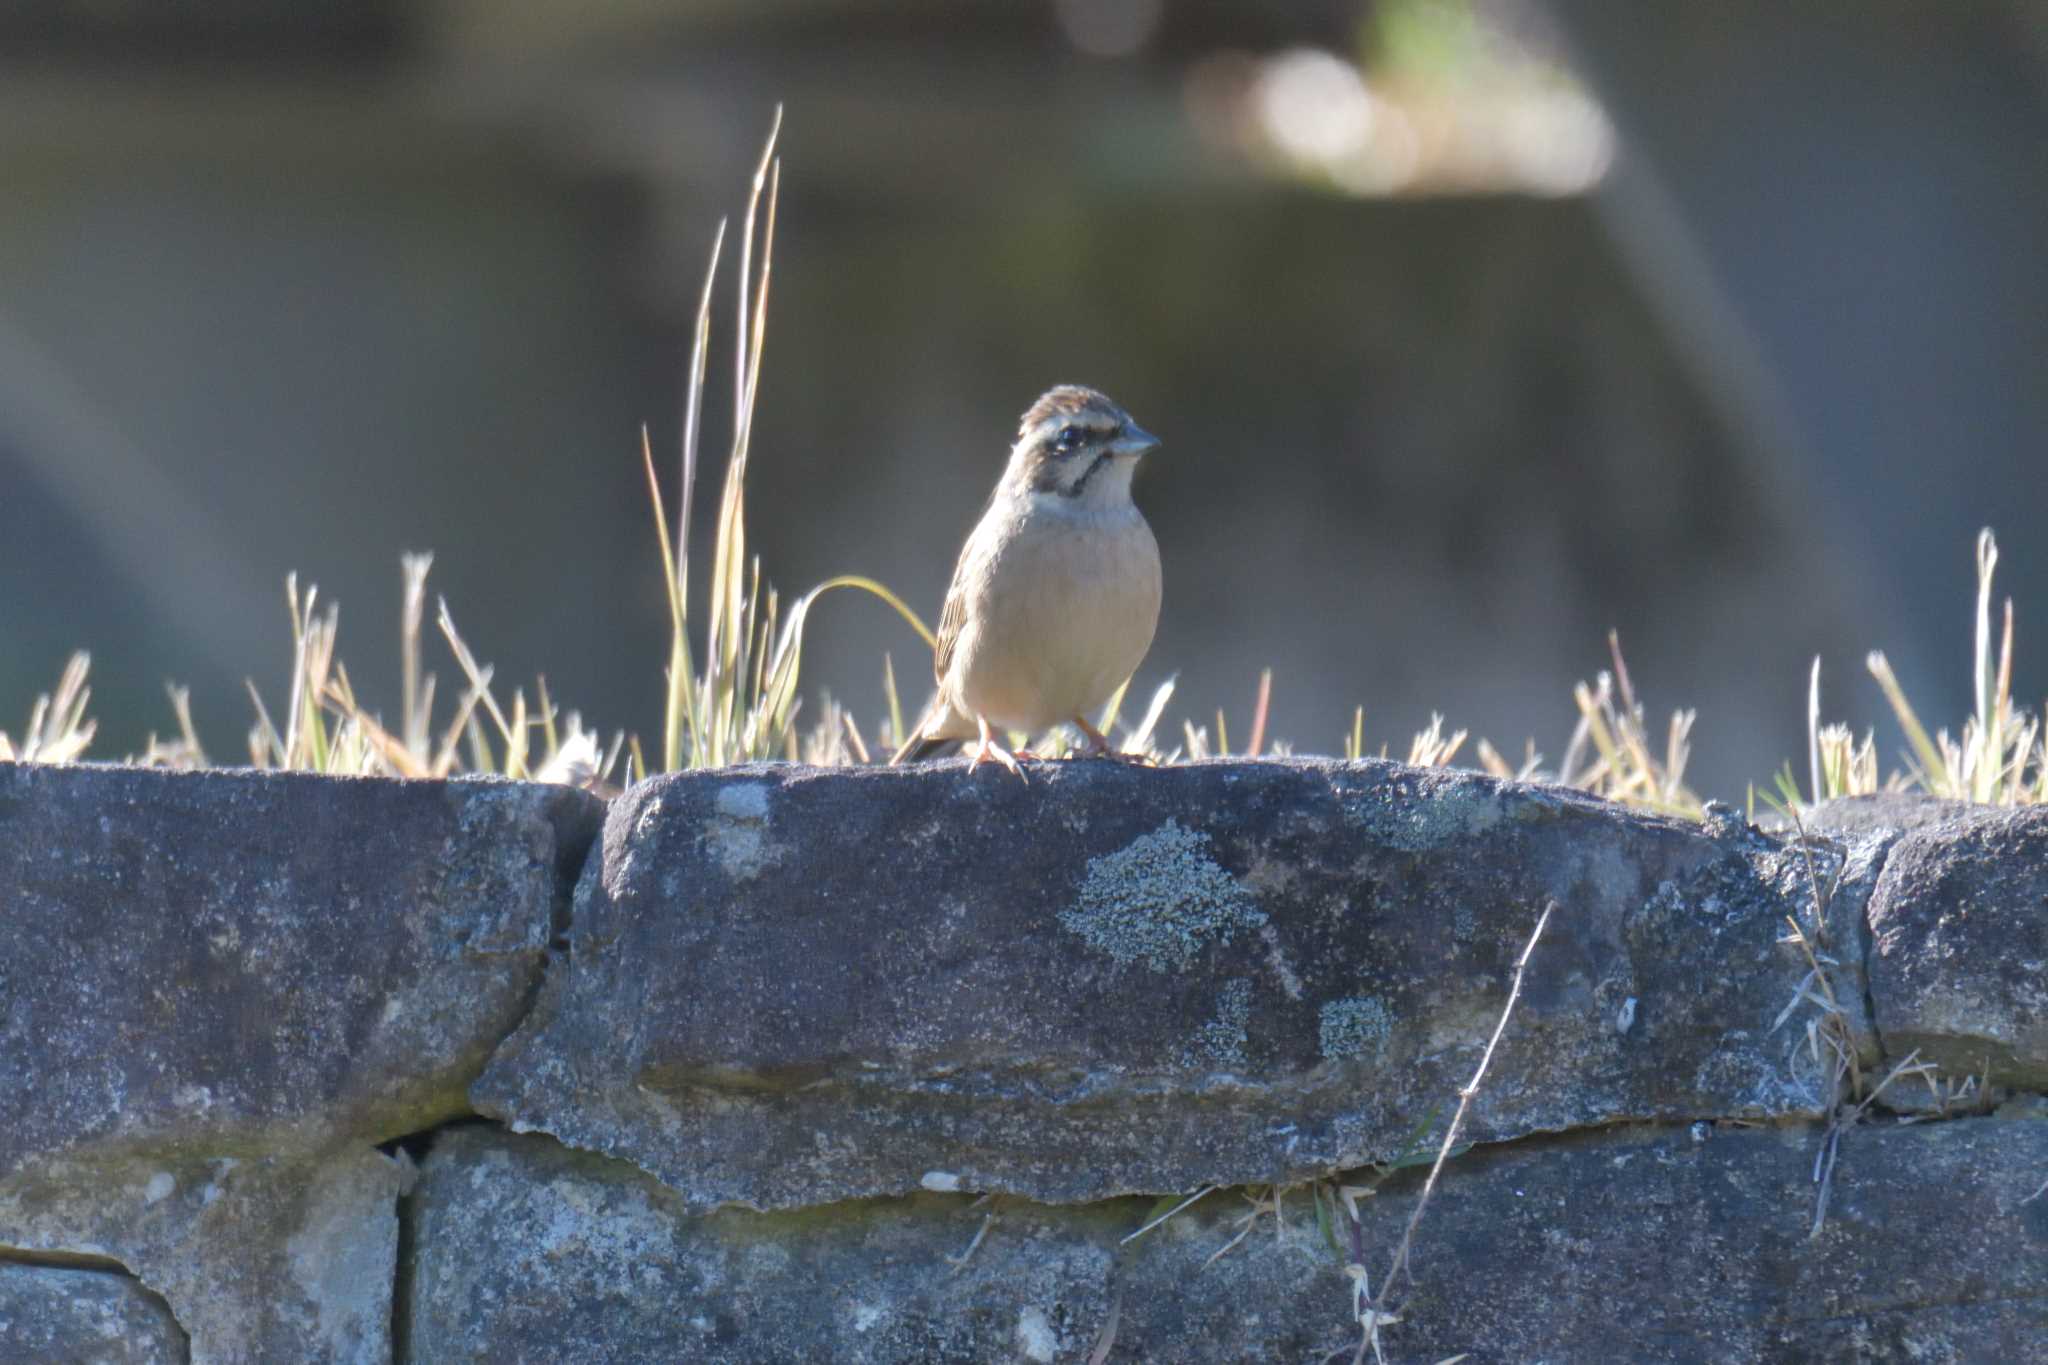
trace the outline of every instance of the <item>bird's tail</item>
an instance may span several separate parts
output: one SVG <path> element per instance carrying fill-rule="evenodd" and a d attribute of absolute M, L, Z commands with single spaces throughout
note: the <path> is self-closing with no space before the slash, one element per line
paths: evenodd
<path fill-rule="evenodd" d="M 959 741 L 963 737 L 942 692 L 933 697 L 910 730 L 909 737 L 889 759 L 890 767 L 927 758 L 942 746 Z"/>
<path fill-rule="evenodd" d="M 958 741 L 949 738 L 929 736 L 916 732 L 889 760 L 891 766 L 919 761 L 928 757 L 944 745 Z"/>

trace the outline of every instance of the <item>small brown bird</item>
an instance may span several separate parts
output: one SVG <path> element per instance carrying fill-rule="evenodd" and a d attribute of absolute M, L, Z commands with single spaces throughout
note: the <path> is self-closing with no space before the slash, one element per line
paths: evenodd
<path fill-rule="evenodd" d="M 961 553 L 944 605 L 935 654 L 936 695 L 892 763 L 920 758 L 947 741 L 975 738 L 974 765 L 993 760 L 1022 777 L 1019 761 L 994 738 L 997 729 L 1035 735 L 1067 721 L 1077 725 L 1094 754 L 1109 753 L 1109 744 L 1086 718 L 1131 676 L 1151 645 L 1161 602 L 1161 573 L 1156 540 L 1129 491 L 1137 462 L 1160 443 L 1101 393 L 1078 385 L 1048 390 L 1024 415 L 1003 475 Z"/>

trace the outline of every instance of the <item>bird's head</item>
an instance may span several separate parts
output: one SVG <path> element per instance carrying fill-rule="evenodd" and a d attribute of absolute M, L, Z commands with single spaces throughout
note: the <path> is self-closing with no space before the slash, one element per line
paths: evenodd
<path fill-rule="evenodd" d="M 1030 494 L 1054 497 L 1077 506 L 1111 507 L 1128 502 L 1130 482 L 1139 458 L 1159 445 L 1158 440 L 1135 423 L 1121 408 L 1097 390 L 1064 384 L 1045 392 L 1022 417 L 1006 478 Z"/>

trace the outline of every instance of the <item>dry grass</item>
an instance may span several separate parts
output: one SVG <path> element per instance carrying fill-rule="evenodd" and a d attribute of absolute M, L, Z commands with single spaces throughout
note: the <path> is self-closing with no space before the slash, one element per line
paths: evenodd
<path fill-rule="evenodd" d="M 1612 670 L 1598 673 L 1593 683 L 1580 682 L 1573 689 L 1578 718 L 1561 763 L 1554 769 L 1546 769 L 1531 743 L 1521 764 L 1509 764 L 1489 742 L 1481 740 L 1477 749 L 1482 768 L 1502 779 L 1548 781 L 1578 789 L 1637 808 L 1694 819 L 1703 814 L 1704 800 L 1684 782 L 1696 713 L 1686 709 L 1674 712 L 1660 740 L 1650 732 L 1644 707 L 1635 692 L 1616 631 L 1608 639 Z"/>
<path fill-rule="evenodd" d="M 694 324 L 673 523 L 650 441 L 644 432 L 640 453 L 655 523 L 671 631 L 659 748 L 650 756 L 635 736 L 601 744 L 573 712 L 558 716 L 543 679 L 502 699 L 441 602 L 435 619 L 463 682 L 449 718 L 436 721 L 434 677 L 421 669 L 428 555 L 404 557 L 403 690 L 395 727 L 361 701 L 338 654 L 338 610 L 287 579 L 293 674 L 282 709 L 274 714 L 252 684 L 248 760 L 259 767 L 433 778 L 467 770 L 603 787 L 613 778 L 771 758 L 840 766 L 871 763 L 897 748 L 906 726 L 892 662 L 883 656 L 888 715 L 869 738 L 853 715 L 826 695 L 806 725 L 799 693 L 804 625 L 820 596 L 843 587 L 868 592 L 890 606 L 931 646 L 933 632 L 896 594 L 872 579 L 850 574 L 818 584 L 787 607 L 748 548 L 746 486 L 761 379 L 780 181 L 779 110 L 754 171 L 739 233 L 733 356 L 733 423 L 701 603 L 693 600 L 691 524 L 712 329 L 712 303 L 727 239 L 727 222 L 717 227 Z M 1998 551 L 1988 529 L 1978 542 L 1974 712 L 1957 731 L 1928 733 L 1880 651 L 1867 660 L 1909 743 L 1902 770 L 1880 777 L 1875 738 L 1821 722 L 1819 662 L 1813 666 L 1809 715 L 1809 799 L 1896 789 L 2006 805 L 2048 802 L 2048 731 L 2011 699 L 2013 616 L 2009 599 L 1994 642 L 1992 578 Z M 1644 810 L 1698 818 L 1704 801 L 1685 781 L 1696 714 L 1682 709 L 1653 732 L 1615 635 L 1609 634 L 1611 668 L 1574 687 L 1576 722 L 1561 762 L 1548 767 L 1531 742 L 1513 763 L 1483 737 L 1472 748 L 1479 767 L 1500 778 L 1557 782 Z M 1220 708 L 1211 725 L 1165 726 L 1175 682 L 1161 684 L 1134 723 L 1123 725 L 1124 690 L 1111 699 L 1096 725 L 1122 752 L 1154 761 L 1287 755 L 1292 746 L 1268 734 L 1274 674 L 1262 672 L 1241 748 Z M 18 742 L 0 731 L 0 759 L 64 763 L 84 756 L 92 739 L 86 655 L 74 655 L 55 690 L 39 699 Z M 203 767 L 211 760 L 192 726 L 187 693 L 169 690 L 177 729 L 132 760 L 174 767 Z M 1436 715 L 1404 751 L 1411 765 L 1456 764 L 1471 735 Z M 1340 750 L 1354 760 L 1367 753 L 1364 708 L 1358 708 Z M 1062 731 L 1041 740 L 1040 757 L 1071 754 L 1074 741 Z"/>
<path fill-rule="evenodd" d="M 827 580 L 795 600 L 786 620 L 779 620 L 779 595 L 764 581 L 760 560 L 747 553 L 745 488 L 764 347 L 780 169 L 774 150 L 781 123 L 780 108 L 757 165 L 742 225 L 738 271 L 733 430 L 714 537 L 701 666 L 691 640 L 690 525 L 711 324 L 711 305 L 727 224 L 719 224 L 695 322 L 682 444 L 679 501 L 673 542 L 652 451 L 643 436 L 643 459 L 655 516 L 670 615 L 671 634 L 660 770 L 713 767 L 746 760 L 805 757 L 796 725 L 803 628 L 811 607 L 823 594 L 843 587 L 867 591 L 895 609 L 931 647 L 934 634 L 898 596 L 872 579 L 851 575 Z M 813 732 L 811 758 L 837 762 L 869 751 L 849 719 L 828 705 L 823 729 Z M 645 776 L 650 766 L 637 743 L 633 745 L 632 776 Z M 758 221 L 759 264 L 754 263 Z"/>
<path fill-rule="evenodd" d="M 930 644 L 930 629 L 899 597 L 874 580 L 848 575 L 818 584 L 785 614 L 757 559 L 746 557 L 745 480 L 753 395 L 757 394 L 769 255 L 766 245 L 744 320 L 751 338 L 738 392 L 743 400 L 720 503 L 700 657 L 692 642 L 688 535 L 673 540 L 650 447 L 642 448 L 670 608 L 671 642 L 661 750 L 651 763 L 635 738 L 601 745 L 574 712 L 559 716 L 539 679 L 531 706 L 522 690 L 502 700 L 456 628 L 444 601 L 436 621 L 465 682 L 450 720 L 434 723 L 435 678 L 421 669 L 427 555 L 404 556 L 403 691 L 398 727 L 389 730 L 358 698 L 337 652 L 338 609 L 287 579 L 293 677 L 284 709 L 275 717 L 253 686 L 249 761 L 259 767 L 433 778 L 467 770 L 602 786 L 631 754 L 625 775 L 778 757 L 829 766 L 874 763 L 894 748 L 906 722 L 892 661 L 883 656 L 887 715 L 869 737 L 853 714 L 826 695 L 806 729 L 798 692 L 803 626 L 816 599 L 835 588 L 858 588 L 886 601 Z M 2012 698 L 2013 612 L 2009 598 L 1993 624 L 1994 539 L 1988 529 L 1978 538 L 1974 713 L 1955 731 L 1928 732 L 1880 651 L 1869 655 L 1869 668 L 1908 741 L 1902 767 L 1881 776 L 1874 734 L 1822 722 L 1820 661 L 1810 674 L 1808 784 L 1800 803 L 1882 791 L 1913 791 L 2001 806 L 2048 803 L 2048 731 Z M 1696 819 L 1705 803 L 1685 781 L 1696 713 L 1681 709 L 1653 734 L 1616 635 L 1609 634 L 1611 667 L 1573 689 L 1577 719 L 1561 762 L 1551 768 L 1530 743 L 1514 763 L 1483 737 L 1473 746 L 1478 767 L 1499 778 L 1560 783 L 1641 809 Z M 1162 737 L 1176 682 L 1161 683 L 1134 722 L 1124 725 L 1122 688 L 1096 721 L 1121 751 L 1160 763 L 1211 758 L 1285 756 L 1293 747 L 1268 735 L 1274 674 L 1263 671 L 1239 748 L 1221 708 L 1210 725 L 1184 721 L 1170 746 Z M 94 735 L 86 654 L 70 659 L 56 689 L 38 699 L 19 741 L 0 731 L 0 760 L 63 762 L 83 758 Z M 711 299 L 719 252 L 716 245 L 698 319 L 677 528 L 688 526 Z M 191 724 L 188 693 L 169 688 L 177 730 L 130 760 L 174 767 L 205 767 L 210 760 Z M 1410 764 L 1450 767 L 1464 752 L 1470 734 L 1435 715 L 1401 755 Z M 1346 759 L 1366 756 L 1365 712 L 1359 707 L 1340 748 Z M 1043 758 L 1070 754 L 1073 740 L 1058 731 L 1038 747 Z M 767 232 L 773 227 L 774 162 L 766 168 Z"/>
<path fill-rule="evenodd" d="M 1809 791 L 1815 800 L 1887 790 L 1923 790 L 1936 796 L 2002 806 L 2048 803 L 2048 740 L 2040 718 L 2015 706 L 2011 690 L 2014 637 L 2012 599 L 2003 603 L 2002 628 L 1993 632 L 1994 577 L 1998 554 L 1992 530 L 1981 530 L 1975 551 L 1978 583 L 1972 663 L 1975 707 L 1954 738 L 1943 728 L 1931 739 L 1881 650 L 1870 653 L 1867 664 L 1909 741 L 1903 768 L 1879 782 L 1874 737 L 1867 732 L 1859 742 L 1844 726 L 1820 724 L 1820 660 L 1813 665 L 1809 703 Z"/>
<path fill-rule="evenodd" d="M 0 730 L 0 761 L 63 763 L 81 758 L 92 740 L 96 724 L 87 717 L 89 656 L 83 651 L 71 655 L 54 690 L 37 698 L 19 742 Z"/>
<path fill-rule="evenodd" d="M 1817 1238 L 1825 1225 L 1842 1134 L 1865 1118 L 1872 1105 L 1895 1081 L 1915 1076 L 1928 1085 L 1936 1113 L 1945 1116 L 1981 1102 L 1989 1095 L 1989 1076 L 1954 1081 L 1913 1052 L 1891 1067 L 1873 1086 L 1862 1071 L 1853 1030 L 1833 977 L 1842 964 L 1833 954 L 1826 917 L 1847 864 L 1839 859 L 1824 882 L 1813 856 L 1818 845 L 1841 858 L 1841 847 L 1808 831 L 1796 782 L 1788 766 L 1778 779 L 1778 797 L 1767 799 L 1792 832 L 1792 843 L 1801 856 L 1808 892 L 1808 916 L 1804 924 L 1796 914 L 1785 917 L 1789 932 L 1777 941 L 1797 947 L 1808 963 L 1807 972 L 1770 1028 L 1775 1034 L 1805 1006 L 1813 1007 L 1799 1040 L 1816 1070 L 1828 1078 L 1823 1107 L 1827 1120 L 1812 1168 L 1816 1194 L 1809 1238 Z"/>
<path fill-rule="evenodd" d="M 249 762 L 259 768 L 437 778 L 465 771 L 604 788 L 630 747 L 629 775 L 766 758 L 804 758 L 823 763 L 868 762 L 872 756 L 851 718 L 827 699 L 821 723 L 804 737 L 796 729 L 803 626 L 811 607 L 825 592 L 848 587 L 866 590 L 893 606 L 930 645 L 931 631 L 894 593 L 869 579 L 849 575 L 824 582 L 796 600 L 786 615 L 757 558 L 747 553 L 745 487 L 763 353 L 779 174 L 774 152 L 780 110 L 753 178 L 740 244 L 735 363 L 735 416 L 702 613 L 702 662 L 692 642 L 690 518 L 711 327 L 710 306 L 727 225 L 719 225 L 696 322 L 682 448 L 679 506 L 673 541 L 650 443 L 643 437 L 642 456 L 653 507 L 670 612 L 671 639 L 661 749 L 652 765 L 637 740 L 620 735 L 604 747 L 573 712 L 559 716 L 541 679 L 531 705 L 523 688 L 501 699 L 489 665 L 478 662 L 441 601 L 435 620 L 464 682 L 450 718 L 438 725 L 434 717 L 435 678 L 421 669 L 428 555 L 405 556 L 402 628 L 402 696 L 398 723 L 392 727 L 360 700 L 338 653 L 339 610 L 291 576 L 285 585 L 291 635 L 291 682 L 282 709 L 274 713 L 252 682 L 247 687 L 256 719 L 248 738 Z M 95 726 L 86 716 L 86 656 L 73 658 L 55 692 L 39 701 L 19 744 L 0 733 L 0 758 L 62 763 L 84 756 Z M 137 762 L 183 768 L 206 766 L 210 760 L 191 723 L 188 693 L 174 686 L 170 694 L 179 729 L 168 741 L 152 736 Z"/>
<path fill-rule="evenodd" d="M 397 726 L 389 727 L 360 701 L 338 654 L 339 607 L 319 608 L 317 587 L 300 593 L 295 576 L 286 581 L 292 643 L 291 681 L 281 727 L 252 681 L 246 685 L 257 717 L 248 737 L 249 763 L 258 768 L 437 779 L 461 772 L 489 772 L 516 778 L 581 785 L 599 785 L 616 766 L 623 738 L 616 736 L 607 752 L 574 712 L 558 716 L 543 678 L 535 681 L 536 702 L 530 706 L 523 688 L 502 701 L 493 687 L 493 669 L 479 663 L 458 631 L 445 600 L 438 604 L 437 626 L 465 684 L 447 721 L 436 724 L 437 676 L 421 669 L 426 584 L 431 555 L 404 556 L 401 631 L 402 700 Z M 192 728 L 183 690 L 172 690 L 180 725 L 180 737 L 167 743 L 153 739 L 140 761 L 175 767 L 205 766 L 207 757 Z"/>

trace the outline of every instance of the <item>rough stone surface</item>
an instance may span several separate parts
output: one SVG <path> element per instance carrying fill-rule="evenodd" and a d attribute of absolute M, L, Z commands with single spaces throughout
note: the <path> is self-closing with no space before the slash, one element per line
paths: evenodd
<path fill-rule="evenodd" d="M 107 1257 L 159 1293 L 189 1336 L 194 1361 L 385 1361 L 401 1168 L 372 1145 L 467 1112 L 466 1087 L 533 998 L 551 935 L 566 919 L 566 889 L 594 834 L 601 803 L 568 789 L 485 781 L 414 783 L 248 772 L 196 773 L 0 764 L 0 908 L 8 950 L 0 956 L 0 1255 Z"/>
<path fill-rule="evenodd" d="M 54 1164 L 43 1169 L 38 1180 L 0 1185 L 0 1225 L 9 1248 L 34 1256 L 80 1254 L 112 1260 L 162 1296 L 189 1339 L 193 1364 L 295 1361 L 377 1365 L 391 1359 L 389 1329 L 397 1242 L 396 1202 L 411 1173 L 408 1162 L 364 1149 L 320 1161 L 224 1156 L 206 1161 Z"/>
<path fill-rule="evenodd" d="M 1873 944 L 1868 976 L 1886 1052 L 1899 1058 L 1917 1048 L 1925 1059 L 1959 1075 L 1990 1072 L 1992 1085 L 2048 1088 L 2048 808 L 1996 809 L 1951 807 L 1944 817 L 1906 831 L 1891 849 L 1866 909 Z"/>
<path fill-rule="evenodd" d="M 1353 1346 L 1351 1250 L 1377 1279 L 1414 1204 L 1419 1171 L 1368 1172 L 1451 1106 L 1504 1002 L 1514 961 L 1543 903 L 1558 905 L 1456 1160 L 1427 1216 L 1389 1345 L 1397 1360 L 2001 1361 L 2043 1358 L 2048 1329 L 2047 815 L 1882 798 L 1817 811 L 1806 855 L 1716 810 L 1699 826 L 1641 817 L 1572 793 L 1386 764 L 1287 763 L 1136 770 L 1099 762 L 1036 767 L 1028 787 L 999 772 L 742 770 L 646 783 L 613 805 L 600 854 L 582 860 L 599 807 L 575 793 L 498 783 L 406 784 L 262 774 L 0 767 L 0 1360 L 1077 1361 L 1104 1340 L 1110 1361 L 1316 1360 Z M 1809 1241 L 1825 1094 L 1807 1043 L 1806 958 L 1781 939 L 1787 914 L 1812 928 L 1812 882 L 1832 885 L 1821 949 L 1866 1069 L 1914 1050 L 1952 1072 L 1993 1071 L 1995 1117 L 1963 1116 L 1941 1086 L 1917 1126 L 1869 1110 L 1842 1134 L 1825 1230 Z M 1363 1218 L 1325 1243 L 1304 1181 L 1341 1171 Z M 371 1145 L 437 1125 L 423 1175 Z M 1130 1242 L 1159 1202 L 1212 1186 L 1196 1204 Z M 559 1139 L 465 1117 L 470 1103 Z"/>
<path fill-rule="evenodd" d="M 695 1216 L 677 1195 L 627 1164 L 567 1150 L 544 1138 L 469 1127 L 438 1141 L 413 1198 L 407 1359 L 609 1362 L 679 1359 L 710 1362 L 1080 1361 L 1116 1316 L 1109 1361 L 1316 1360 L 1357 1340 L 1345 1262 L 1358 1253 L 1377 1285 L 1412 1209 L 1421 1172 L 1402 1172 L 1359 1204 L 1357 1240 L 1340 1221 L 1327 1242 L 1300 1187 L 1218 1259 L 1253 1207 L 1238 1190 L 1220 1191 L 1125 1245 L 1154 1210 L 1132 1198 L 1079 1207 L 925 1194 L 766 1214 L 730 1209 Z M 2048 1168 L 2048 1122 L 1981 1120 L 1857 1129 L 1843 1141 L 1826 1227 L 1810 1241 L 1818 1128 L 1623 1128 L 1477 1150 L 1452 1164 L 1422 1223 L 1388 1346 L 1394 1359 L 1473 1361 L 2015 1361 L 2037 1358 L 2048 1335 L 2048 1199 L 2023 1202 Z"/>
<path fill-rule="evenodd" d="M 182 1365 L 187 1359 L 187 1341 L 160 1298 L 118 1271 L 91 1267 L 26 1265 L 0 1262 L 0 1360 L 22 1365 Z"/>
<path fill-rule="evenodd" d="M 1910 829 L 1939 823 L 1971 808 L 1966 804 L 1915 792 L 1886 792 L 1870 795 L 1836 798 L 1820 804 L 1804 817 L 1808 830 L 1840 837 L 1899 835 Z"/>
<path fill-rule="evenodd" d="M 1136 1227 L 1128 1201 L 1088 1210 L 1026 1208 L 1002 1217 L 963 1267 L 946 1259 L 964 1254 L 984 1216 L 968 1196 L 931 1194 L 765 1215 L 733 1209 L 693 1218 L 681 1197 L 626 1163 L 566 1149 L 549 1139 L 478 1126 L 446 1133 L 425 1161 L 408 1212 L 411 1252 L 405 1357 L 416 1365 L 477 1360 L 620 1362 L 668 1360 L 886 1362 L 1012 1360 L 1038 1320 L 1068 1361 L 1106 1313 L 1116 1238 Z"/>
<path fill-rule="evenodd" d="M 429 1126 L 466 1108 L 465 1087 L 528 1002 L 546 950 L 560 875 L 580 860 L 601 809 L 594 799 L 564 788 L 481 781 L 415 783 L 234 771 L 194 773 L 0 763 L 0 901 L 8 948 L 0 957 L 0 1183 L 31 1161 L 98 1153 L 273 1155 L 355 1137 L 368 1143 Z"/>
<path fill-rule="evenodd" d="M 782 766 L 655 779 L 612 803 L 602 848 L 579 885 L 568 954 L 552 967 L 537 1008 L 472 1089 L 478 1110 L 638 1164 L 699 1206 L 785 1207 L 920 1188 L 998 1191 L 1061 1202 L 1306 1176 L 1391 1155 L 1465 1083 L 1505 999 L 1515 960 L 1545 902 L 1558 903 L 1471 1131 L 1486 1140 L 1633 1119 L 1814 1116 L 1822 1085 L 1794 1027 L 1770 1031 L 1805 973 L 1805 960 L 1777 939 L 1807 893 L 1798 855 L 1728 818 L 1703 827 L 1639 816 L 1575 793 L 1392 763 L 1202 763 L 1149 771 L 1098 761 L 1036 766 L 1028 786 L 988 768 L 819 772 Z M 1860 950 L 1844 953 L 1842 996 L 1863 1036 Z"/>
<path fill-rule="evenodd" d="M 1470 1348 L 1478 1361 L 1566 1360 L 1693 1361 L 2015 1361 L 2037 1356 L 2048 1337 L 2048 1206 L 2024 1202 L 2048 1171 L 2048 1123 L 1974 1119 L 1921 1125 L 1874 1124 L 1844 1134 L 1821 1235 L 1809 1241 L 1815 1205 L 1814 1168 L 1822 1132 L 1811 1125 L 1752 1130 L 1723 1124 L 1675 1134 L 1585 1134 L 1477 1153 L 1430 1206 L 1414 1260 L 1419 1289 L 1404 1311 L 1414 1331 L 1401 1339 L 1406 1359 L 1434 1360 Z M 1390 1219 L 1410 1207 L 1402 1198 L 1374 1209 L 1381 1239 L 1398 1238 Z"/>

